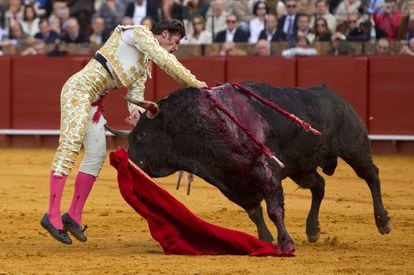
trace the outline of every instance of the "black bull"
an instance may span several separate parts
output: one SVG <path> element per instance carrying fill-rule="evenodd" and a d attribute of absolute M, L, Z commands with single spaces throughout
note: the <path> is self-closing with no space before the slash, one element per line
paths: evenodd
<path fill-rule="evenodd" d="M 306 224 L 306 232 L 309 242 L 318 241 L 320 231 L 318 217 L 320 205 L 323 198 L 325 181 L 316 169 L 320 166 L 325 174 L 332 175 L 337 165 L 337 157 L 341 158 L 352 167 L 358 176 L 366 181 L 372 194 L 375 222 L 380 233 L 385 234 L 391 232 L 391 222 L 382 202 L 378 170 L 371 158 L 371 151 L 366 128 L 353 109 L 339 97 L 325 87 L 297 88 L 279 88 L 260 83 L 246 82 L 244 86 L 254 93 L 273 102 L 282 108 L 309 123 L 323 133 L 321 137 L 307 131 L 261 102 L 235 89 L 229 83 L 209 91 L 192 88 L 186 88 L 175 92 L 166 98 L 158 102 L 160 112 L 155 116 L 143 116 L 129 135 L 128 157 L 152 177 L 161 177 L 169 175 L 178 170 L 183 170 L 193 173 L 220 189 L 225 196 L 246 210 L 250 218 L 256 225 L 260 239 L 271 242 L 273 238 L 264 221 L 260 202 L 265 199 L 268 215 L 278 230 L 278 248 L 286 252 L 294 250 L 294 244 L 285 227 L 284 220 L 284 199 L 281 181 L 288 176 L 302 188 L 309 188 L 312 194 L 312 201 Z M 285 165 L 284 169 L 266 156 L 254 140 L 262 141 Z M 230 115 L 223 113 L 208 95 L 209 93 Z M 244 126 L 237 125 L 229 116 L 233 117 Z"/>

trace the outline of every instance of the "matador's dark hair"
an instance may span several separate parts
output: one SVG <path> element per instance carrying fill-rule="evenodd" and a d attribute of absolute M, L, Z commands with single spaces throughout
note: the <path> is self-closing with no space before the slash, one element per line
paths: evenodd
<path fill-rule="evenodd" d="M 171 19 L 173 20 L 162 20 L 156 23 L 151 30 L 153 34 L 157 35 L 161 34 L 164 30 L 168 30 L 171 34 L 177 34 L 181 36 L 182 38 L 186 37 L 186 34 L 184 25 L 182 21 L 175 19 Z"/>

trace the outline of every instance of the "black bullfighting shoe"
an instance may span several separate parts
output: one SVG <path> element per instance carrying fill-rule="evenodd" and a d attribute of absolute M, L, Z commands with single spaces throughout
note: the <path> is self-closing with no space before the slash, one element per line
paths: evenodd
<path fill-rule="evenodd" d="M 68 245 L 72 244 L 72 241 L 68 235 L 66 231 L 57 229 L 50 221 L 47 215 L 45 213 L 40 222 L 41 226 L 49 232 L 52 237 L 61 242 Z"/>
<path fill-rule="evenodd" d="M 87 224 L 82 230 L 82 228 L 76 221 L 72 219 L 68 213 L 65 213 L 62 217 L 62 221 L 64 225 L 64 230 L 68 231 L 78 240 L 82 242 L 86 242 L 87 240 L 87 238 L 84 232 L 87 228 Z"/>

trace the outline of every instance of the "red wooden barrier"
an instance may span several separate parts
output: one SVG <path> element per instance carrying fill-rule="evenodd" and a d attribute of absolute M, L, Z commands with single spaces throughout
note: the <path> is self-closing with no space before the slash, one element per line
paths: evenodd
<path fill-rule="evenodd" d="M 12 91 L 11 82 L 11 74 L 12 58 L 0 58 L 0 79 L 1 87 L 0 91 L 1 95 L 0 106 L 0 128 L 6 128 L 6 129 L 11 127 L 11 89 Z"/>
<path fill-rule="evenodd" d="M 226 81 L 233 82 L 238 82 L 248 80 L 263 82 L 277 86 L 294 86 L 296 81 L 295 82 L 296 59 L 287 59 L 279 57 L 270 57 L 266 58 L 260 57 L 248 57 L 244 56 L 242 57 L 227 57 L 226 76 Z"/>
<path fill-rule="evenodd" d="M 324 83 L 340 95 L 353 106 L 368 126 L 370 134 L 393 134 L 414 135 L 414 115 L 412 106 L 414 101 L 414 58 L 404 57 L 377 57 L 307 57 L 287 59 L 279 57 L 264 58 L 256 57 L 202 57 L 182 58 L 181 60 L 200 80 L 205 81 L 210 86 L 225 82 L 238 82 L 244 80 L 261 81 L 279 86 L 312 86 Z M 58 58 L 42 57 L 0 57 L 0 66 L 1 99 L 0 104 L 0 129 L 59 129 L 59 100 L 61 88 L 66 80 L 88 62 L 90 57 L 71 57 Z M 152 79 L 147 82 L 145 98 L 151 100 L 157 100 L 180 88 L 179 84 L 160 69 L 154 66 Z M 113 127 L 127 129 L 128 127 L 123 121 L 127 114 L 126 104 L 118 94 L 126 94 L 125 89 L 118 89 L 111 92 L 104 101 L 108 121 Z M 389 143 L 381 142 L 385 152 L 414 151 L 413 142 L 405 142 Z"/>
<path fill-rule="evenodd" d="M 369 132 L 373 134 L 407 134 L 414 135 L 414 58 L 406 57 L 373 57 L 369 59 L 368 90 L 369 116 Z"/>
<path fill-rule="evenodd" d="M 85 61 L 81 58 L 68 57 L 58 58 L 32 57 L 14 57 L 12 69 L 12 83 L 13 87 L 12 96 L 12 128 L 19 129 L 58 129 L 60 118 L 60 92 L 63 85 L 68 78 L 83 67 Z"/>
<path fill-rule="evenodd" d="M 208 58 L 203 58 L 198 57 L 194 58 L 183 58 L 179 60 L 201 81 L 205 81 L 209 86 L 214 86 L 218 83 L 222 83 L 225 82 L 225 59 L 221 58 L 214 57 Z M 155 80 L 155 99 L 160 99 L 166 96 L 172 92 L 183 87 L 174 80 L 160 68 L 156 67 L 156 72 L 154 76 Z"/>

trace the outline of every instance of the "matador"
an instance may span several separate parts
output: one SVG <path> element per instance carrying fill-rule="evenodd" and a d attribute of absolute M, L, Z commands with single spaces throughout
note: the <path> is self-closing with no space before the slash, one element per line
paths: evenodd
<path fill-rule="evenodd" d="M 127 87 L 127 97 L 141 101 L 144 97 L 145 83 L 151 72 L 152 61 L 177 81 L 185 86 L 201 88 L 207 86 L 205 82 L 200 81 L 187 69 L 180 63 L 172 53 L 177 50 L 180 40 L 185 37 L 185 31 L 183 23 L 177 20 L 164 20 L 155 24 L 151 31 L 144 25 L 121 26 L 116 27 L 108 40 L 96 53 L 86 66 L 67 80 L 61 91 L 61 112 L 59 144 L 51 166 L 50 179 L 49 207 L 47 213 L 41 218 L 41 225 L 57 240 L 66 244 L 72 244 L 68 231 L 77 239 L 83 242 L 87 240 L 82 225 L 82 212 L 86 201 L 103 164 L 106 154 L 105 126 L 106 121 L 101 112 L 101 100 L 111 90 L 117 87 Z M 62 217 L 60 208 L 62 195 L 66 180 L 70 173 L 83 144 L 86 151 L 75 180 L 75 187 L 71 204 L 69 209 Z M 128 107 L 130 114 L 126 121 L 133 125 L 139 120 L 140 111 L 137 106 L 129 103 Z"/>

